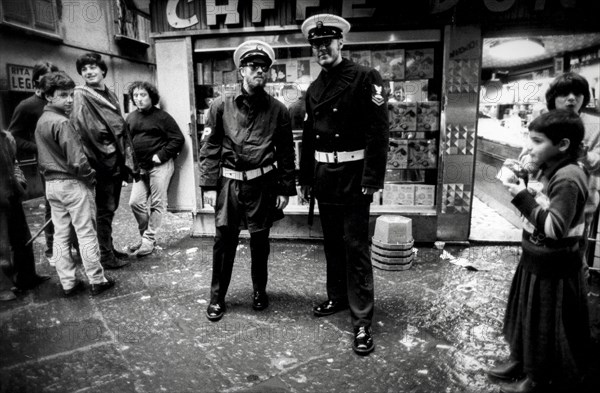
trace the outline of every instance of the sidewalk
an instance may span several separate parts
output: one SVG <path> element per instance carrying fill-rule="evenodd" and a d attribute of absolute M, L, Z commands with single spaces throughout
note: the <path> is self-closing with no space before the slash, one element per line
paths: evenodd
<path fill-rule="evenodd" d="M 168 214 L 158 242 L 160 248 L 147 258 L 133 260 L 131 266 L 107 273 L 118 281 L 115 288 L 93 299 L 86 292 L 69 299 L 60 298 L 57 275 L 43 258 L 43 235 L 35 243 L 39 272 L 54 276 L 51 281 L 11 302 L 0 303 L 0 392 L 409 392 L 498 392 L 498 387 L 488 382 L 484 370 L 509 355 L 500 333 L 507 294 L 519 252 L 518 246 L 445 247 L 455 257 L 463 257 L 484 271 L 471 271 L 439 258 L 440 250 L 421 246 L 412 269 L 402 272 L 374 271 L 376 294 L 374 329 L 376 348 L 372 355 L 362 358 L 351 351 L 352 330 L 347 312 L 320 319 L 312 316 L 311 307 L 325 298 L 325 262 L 321 243 L 278 241 L 272 245 L 269 273 L 270 308 L 261 312 L 252 311 L 249 250 L 247 240 L 241 242 L 227 299 L 228 312 L 220 322 L 212 323 L 205 318 L 210 281 L 212 239 L 190 239 L 191 218 L 189 214 Z M 127 204 L 129 190 L 125 190 L 115 223 L 115 239 L 121 248 L 136 238 L 137 227 Z M 43 212 L 39 200 L 28 203 L 27 212 L 32 233 L 42 224 Z M 597 341 L 600 325 L 599 286 L 597 280 L 590 295 Z M 596 343 L 596 358 L 591 366 L 597 375 L 599 353 Z"/>

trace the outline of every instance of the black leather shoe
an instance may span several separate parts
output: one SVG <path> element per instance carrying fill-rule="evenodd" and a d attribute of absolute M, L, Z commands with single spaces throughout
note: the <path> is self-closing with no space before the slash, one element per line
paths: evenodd
<path fill-rule="evenodd" d="M 549 385 L 537 383 L 532 380 L 528 377 L 522 379 L 514 382 L 507 382 L 501 383 L 500 388 L 501 392 L 508 393 L 538 393 L 547 392 Z"/>
<path fill-rule="evenodd" d="M 84 286 L 83 287 L 83 282 L 79 281 L 77 281 L 74 287 L 71 288 L 66 290 L 64 289 L 63 288 L 63 293 L 64 297 L 71 297 L 83 290 Z"/>
<path fill-rule="evenodd" d="M 496 366 L 492 368 L 487 371 L 488 376 L 494 379 L 507 380 L 512 380 L 521 379 L 524 375 L 521 361 L 511 360 L 510 362 Z"/>
<path fill-rule="evenodd" d="M 268 294 L 264 291 L 255 291 L 253 297 L 253 309 L 259 311 L 263 310 L 267 308 L 269 304 Z"/>
<path fill-rule="evenodd" d="M 115 258 L 110 261 L 105 261 L 101 262 L 101 264 L 104 269 L 112 270 L 121 268 L 129 265 L 131 263 L 127 260 L 123 260 Z"/>
<path fill-rule="evenodd" d="M 210 303 L 206 311 L 206 315 L 209 320 L 215 322 L 221 319 L 223 316 L 225 312 L 225 306 L 224 304 L 214 303 Z"/>
<path fill-rule="evenodd" d="M 40 275 L 36 275 L 31 279 L 26 281 L 26 282 L 22 284 L 20 283 L 16 284 L 17 289 L 22 290 L 20 291 L 34 289 L 43 283 L 51 278 L 50 276 Z"/>
<path fill-rule="evenodd" d="M 314 315 L 319 317 L 331 315 L 348 308 L 348 304 L 337 301 L 328 300 L 315 307 L 314 306 L 313 311 Z"/>
<path fill-rule="evenodd" d="M 374 342 L 371 331 L 370 327 L 361 326 L 354 329 L 354 334 L 353 349 L 355 353 L 362 356 L 367 355 L 374 350 Z"/>
<path fill-rule="evenodd" d="M 113 249 L 113 253 L 115 257 L 115 258 L 120 259 L 127 259 L 129 258 L 129 254 L 120 251 L 116 249 Z"/>
<path fill-rule="evenodd" d="M 115 281 L 109 280 L 108 281 L 96 284 L 92 284 L 91 287 L 90 291 L 92 296 L 96 296 L 111 288 L 115 285 Z"/>

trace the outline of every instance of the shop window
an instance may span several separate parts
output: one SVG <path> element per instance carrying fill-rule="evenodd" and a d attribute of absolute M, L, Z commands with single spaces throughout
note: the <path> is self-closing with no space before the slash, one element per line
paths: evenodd
<path fill-rule="evenodd" d="M 57 6 L 55 0 L 5 0 L 1 2 L 1 23 L 7 25 L 14 27 L 19 27 L 35 31 L 45 35 L 55 35 L 58 33 L 57 24 Z"/>
<path fill-rule="evenodd" d="M 418 43 L 371 44 L 345 44 L 342 56 L 364 65 L 377 69 L 384 80 L 381 94 L 388 98 L 388 111 L 390 123 L 390 147 L 384 188 L 374 196 L 373 204 L 383 211 L 388 210 L 392 211 L 413 210 L 417 207 L 428 208 L 435 206 L 439 162 L 441 77 L 442 73 L 441 46 L 439 42 Z M 301 47 L 276 48 L 276 62 L 271 68 L 268 75 L 267 92 L 287 106 L 291 113 L 297 164 L 299 163 L 304 115 L 304 94 L 310 83 L 316 79 L 321 71 L 313 56 L 310 48 L 306 45 Z M 233 51 L 215 51 L 211 52 L 198 52 L 194 55 L 196 90 L 196 104 L 201 129 L 206 110 L 214 98 L 223 94 L 237 94 L 240 90 L 240 75 L 232 60 Z M 296 198 L 291 198 L 290 205 L 299 204 Z"/>
<path fill-rule="evenodd" d="M 149 47 L 150 23 L 149 16 L 137 10 L 125 0 L 115 0 L 115 18 L 117 26 L 117 32 L 114 37 L 118 44 L 136 47 L 144 50 Z"/>

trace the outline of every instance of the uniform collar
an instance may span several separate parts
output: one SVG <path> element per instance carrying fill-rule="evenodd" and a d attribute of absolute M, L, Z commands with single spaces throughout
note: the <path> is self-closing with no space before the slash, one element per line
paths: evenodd
<path fill-rule="evenodd" d="M 323 68 L 324 72 L 325 70 L 326 75 L 331 76 L 336 75 L 342 72 L 350 63 L 347 59 L 343 58 L 342 57 L 342 61 L 338 64 L 332 68 L 328 69 Z"/>
<path fill-rule="evenodd" d="M 268 99 L 268 94 L 263 90 L 252 95 L 248 94 L 248 92 L 242 87 L 240 93 L 234 99 L 238 105 L 245 103 L 250 106 L 251 105 L 259 104 L 264 102 Z"/>

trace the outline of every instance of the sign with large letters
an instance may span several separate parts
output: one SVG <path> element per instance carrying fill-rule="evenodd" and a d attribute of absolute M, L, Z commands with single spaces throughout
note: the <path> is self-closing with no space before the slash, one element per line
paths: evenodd
<path fill-rule="evenodd" d="M 7 72 L 9 83 L 9 90 L 13 91 L 34 92 L 35 88 L 33 84 L 33 67 L 23 66 L 21 65 L 7 64 Z"/>
<path fill-rule="evenodd" d="M 155 33 L 170 32 L 183 30 L 204 31 L 208 30 L 217 34 L 226 34 L 229 28 L 254 28 L 259 30 L 266 27 L 299 25 L 308 16 L 317 13 L 334 13 L 352 21 L 354 27 L 362 24 L 393 25 L 400 27 L 414 28 L 425 23 L 439 26 L 457 23 L 470 24 L 477 23 L 486 24 L 491 21 L 501 25 L 505 22 L 526 25 L 530 22 L 549 23 L 555 22 L 552 18 L 591 27 L 593 16 L 600 12 L 600 2 L 583 0 L 408 0 L 396 1 L 372 0 L 344 0 L 340 2 L 333 2 L 326 0 L 156 0 L 152 5 L 153 28 Z"/>

